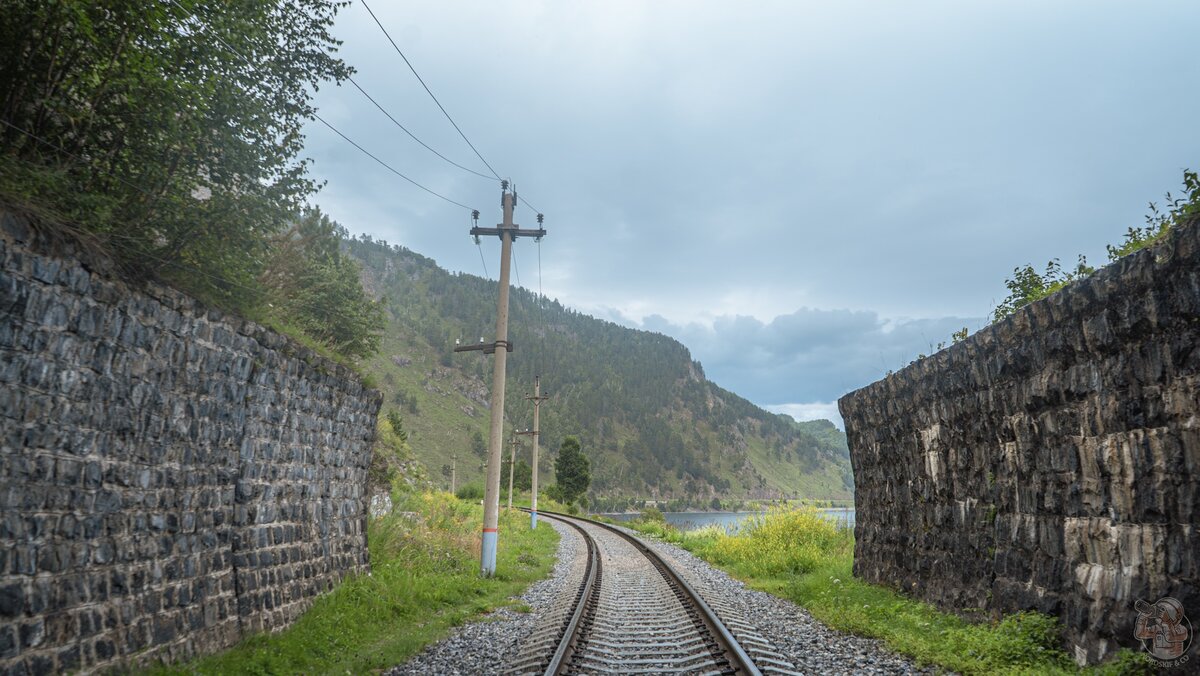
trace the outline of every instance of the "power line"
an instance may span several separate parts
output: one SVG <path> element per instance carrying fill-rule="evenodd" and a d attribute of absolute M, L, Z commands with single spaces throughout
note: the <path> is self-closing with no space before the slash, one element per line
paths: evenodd
<path fill-rule="evenodd" d="M 477 240 L 476 242 L 480 257 L 483 265 L 484 273 L 484 278 L 490 280 L 490 276 L 487 271 L 486 262 L 484 258 L 480 241 Z"/>
<path fill-rule="evenodd" d="M 314 111 L 313 117 L 324 124 L 335 133 L 362 152 L 393 173 L 417 187 L 445 201 L 472 212 L 472 208 L 443 195 L 433 190 L 410 178 L 389 165 L 348 137 Z"/>
<path fill-rule="evenodd" d="M 517 286 L 521 288 L 521 284 L 518 264 L 517 263 L 516 249 L 515 245 L 512 249 L 512 256 L 514 272 L 515 272 L 517 280 Z"/>
<path fill-rule="evenodd" d="M 476 155 L 491 172 L 497 180 L 501 178 L 491 165 L 486 161 L 445 109 L 395 42 L 367 3 L 363 0 L 362 3 L 378 26 L 407 65 L 444 115 Z"/>
<path fill-rule="evenodd" d="M 533 211 L 536 213 L 541 214 L 541 211 L 538 209 L 522 196 L 518 195 L 519 201 L 523 203 Z"/>
<path fill-rule="evenodd" d="M 541 242 L 540 238 L 536 240 L 537 249 L 538 271 L 538 286 L 537 309 L 539 323 L 541 326 L 541 333 L 539 343 L 539 348 L 535 364 L 536 375 L 540 375 L 543 363 L 543 357 L 545 350 L 545 339 L 547 331 L 545 316 L 544 298 L 542 288 Z M 539 227 L 541 227 L 541 219 L 539 213 Z"/>
<path fill-rule="evenodd" d="M 312 113 L 313 117 L 322 123 L 343 139 L 387 169 L 401 178 L 415 186 L 439 198 L 457 206 L 468 210 L 472 210 L 471 208 L 439 193 L 410 178 L 389 165 L 348 137 L 330 123 L 325 120 L 318 114 L 314 110 Z M 253 68 L 255 64 L 226 42 L 221 36 L 210 30 L 208 33 L 223 45 L 232 53 L 240 58 Z M 187 14 L 188 10 L 182 6 L 175 0 L 168 0 L 174 5 Z M 198 19 L 194 13 L 190 13 L 191 19 Z M 360 87 L 359 88 L 366 96 L 366 92 Z M 368 98 L 375 102 L 368 94 Z M 357 88 L 357 83 L 354 83 Z"/>
<path fill-rule="evenodd" d="M 459 164 L 445 156 L 427 144 L 416 136 L 402 124 L 398 121 L 379 103 L 369 94 L 351 76 L 346 79 L 352 84 L 390 120 L 416 142 L 443 160 L 456 167 L 472 174 L 490 181 L 492 177 Z"/>

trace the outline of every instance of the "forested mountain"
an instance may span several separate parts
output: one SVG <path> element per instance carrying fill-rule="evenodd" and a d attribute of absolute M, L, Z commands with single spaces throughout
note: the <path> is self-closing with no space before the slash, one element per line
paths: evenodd
<path fill-rule="evenodd" d="M 509 337 L 515 349 L 509 354 L 506 417 L 509 427 L 523 430 L 532 426 L 532 406 L 523 396 L 531 392 L 535 374 L 552 398 L 542 406 L 542 470 L 548 477 L 555 452 L 564 435 L 577 435 L 592 463 L 592 495 L 685 500 L 704 505 L 713 497 L 799 497 L 845 499 L 853 493 L 845 436 L 827 421 L 801 423 L 766 411 L 707 380 L 701 366 L 678 341 L 660 334 L 632 329 L 580 313 L 519 287 L 511 292 Z M 448 273 L 427 257 L 365 237 L 345 241 L 346 250 L 363 264 L 364 286 L 382 300 L 388 322 L 379 355 L 366 365 L 385 393 L 385 409 L 399 409 L 416 453 L 436 480 L 456 452 L 459 482 L 479 480 L 486 437 L 492 358 L 479 352 L 453 353 L 456 339 L 468 344 L 493 338 L 497 283 L 474 275 Z M 525 437 L 519 450 L 527 459 L 529 443 Z"/>

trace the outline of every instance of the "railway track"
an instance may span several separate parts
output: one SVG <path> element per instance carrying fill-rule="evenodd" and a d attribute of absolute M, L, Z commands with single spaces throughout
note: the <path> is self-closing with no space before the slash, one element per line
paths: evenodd
<path fill-rule="evenodd" d="M 504 673 L 513 674 L 681 673 L 686 674 L 794 674 L 794 668 L 768 645 L 749 623 L 718 601 L 719 612 L 663 559 L 639 539 L 609 525 L 577 517 L 539 511 L 540 515 L 568 524 L 581 535 L 587 554 L 572 565 L 573 591 L 545 613 Z"/>

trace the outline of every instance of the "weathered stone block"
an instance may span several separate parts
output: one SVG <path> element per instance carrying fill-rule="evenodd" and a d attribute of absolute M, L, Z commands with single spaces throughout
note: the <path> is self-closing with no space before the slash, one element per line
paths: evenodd
<path fill-rule="evenodd" d="M 112 263 L 98 258 L 84 262 L 44 251 L 25 221 L 0 212 L 0 421 L 0 533 L 0 673 L 47 673 L 138 665 L 157 659 L 181 659 L 228 646 L 248 631 L 279 629 L 296 617 L 320 593 L 346 574 L 366 570 L 365 534 L 336 522 L 365 519 L 364 483 L 380 400 L 344 369 L 253 323 L 227 316 L 171 289 L 151 284 L 139 289 L 111 277 Z M 325 512 L 317 485 L 347 498 L 338 510 Z M 331 557 L 329 542 L 358 555 Z"/>
<path fill-rule="evenodd" d="M 1175 596 L 1189 613 L 1200 615 L 1200 545 L 1195 522 L 1200 504 L 1200 256 L 1200 222 L 1192 222 L 1162 245 L 1134 254 L 932 356 L 841 399 L 856 479 L 856 525 L 855 574 L 871 581 L 885 583 L 952 609 L 979 607 L 995 612 L 1034 609 L 1057 615 L 1067 627 L 1067 637 L 1089 661 L 1099 660 L 1120 645 L 1133 645 L 1134 600 Z"/>

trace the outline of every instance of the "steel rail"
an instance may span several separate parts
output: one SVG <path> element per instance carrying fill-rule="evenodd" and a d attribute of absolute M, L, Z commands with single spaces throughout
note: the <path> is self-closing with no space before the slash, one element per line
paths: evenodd
<path fill-rule="evenodd" d="M 582 618 L 593 590 L 599 569 L 599 548 L 589 534 L 579 525 L 563 519 L 558 519 L 577 530 L 585 542 L 588 552 L 587 566 L 574 611 L 564 630 L 556 650 L 544 672 L 544 676 L 554 676 L 559 673 L 568 656 L 569 650 L 577 637 Z"/>
<path fill-rule="evenodd" d="M 736 672 L 750 676 L 761 676 L 761 672 L 737 640 L 713 610 L 693 587 L 689 584 L 656 552 L 638 538 L 627 533 L 615 526 L 583 517 L 539 510 L 539 514 L 554 518 L 575 528 L 583 533 L 591 554 L 598 557 L 598 552 L 589 535 L 577 524 L 571 522 L 576 520 L 600 527 L 620 536 L 631 544 L 673 583 L 699 612 L 710 633 L 725 647 L 727 656 Z M 575 641 L 574 631 L 578 628 L 594 579 L 591 574 L 593 562 L 589 560 L 589 574 L 584 578 L 588 591 L 581 595 L 568 632 L 563 637 L 553 660 L 545 672 L 546 676 L 558 673 L 556 669 L 560 666 L 567 653 L 567 647 Z"/>

